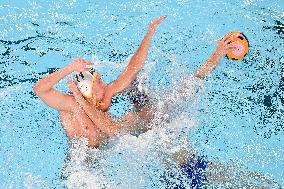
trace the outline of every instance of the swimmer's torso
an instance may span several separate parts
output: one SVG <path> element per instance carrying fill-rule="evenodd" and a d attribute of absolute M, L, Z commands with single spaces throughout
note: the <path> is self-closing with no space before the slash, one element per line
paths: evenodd
<path fill-rule="evenodd" d="M 88 116 L 75 101 L 75 98 L 73 108 L 71 111 L 60 111 L 60 117 L 62 125 L 67 135 L 70 139 L 76 137 L 84 137 L 88 139 L 89 143 L 88 145 L 92 147 L 96 147 L 103 142 L 103 140 L 107 138 L 107 135 L 102 132 L 98 128 L 90 119 Z"/>

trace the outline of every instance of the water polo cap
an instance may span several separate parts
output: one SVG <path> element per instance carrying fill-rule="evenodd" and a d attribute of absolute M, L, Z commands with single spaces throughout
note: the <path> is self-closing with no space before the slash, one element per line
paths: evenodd
<path fill-rule="evenodd" d="M 89 98 L 93 97 L 92 96 L 92 92 L 95 78 L 96 78 L 96 74 L 95 72 L 93 76 L 89 71 L 85 71 L 85 72 L 76 73 L 73 78 L 75 83 L 80 91 L 84 97 Z"/>

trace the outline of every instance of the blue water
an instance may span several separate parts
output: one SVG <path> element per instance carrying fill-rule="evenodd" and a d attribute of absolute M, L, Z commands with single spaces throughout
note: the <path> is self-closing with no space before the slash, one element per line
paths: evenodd
<path fill-rule="evenodd" d="M 150 85 L 154 87 L 173 87 L 170 79 L 182 77 L 191 73 L 204 62 L 213 50 L 217 39 L 229 31 L 242 31 L 250 41 L 250 51 L 244 61 L 236 62 L 223 59 L 213 74 L 205 82 L 205 95 L 198 118 L 198 127 L 191 132 L 191 141 L 196 150 L 212 159 L 217 158 L 225 162 L 237 162 L 252 171 L 256 171 L 284 185 L 284 121 L 283 117 L 284 107 L 283 51 L 284 27 L 284 2 L 280 0 L 238 0 L 233 2 L 228 0 L 210 1 L 193 0 L 163 1 L 124 1 L 114 2 L 75 0 L 57 1 L 53 0 L 43 1 L 0 1 L 0 95 L 1 101 L 0 116 L 0 188 L 63 188 L 60 176 L 68 148 L 67 139 L 60 124 L 57 112 L 46 107 L 33 93 L 32 86 L 37 80 L 54 69 L 63 67 L 76 56 L 101 61 L 100 71 L 105 82 L 110 82 L 122 71 L 123 67 L 112 68 L 113 63 L 119 65 L 134 52 L 146 31 L 149 21 L 157 16 L 167 14 L 168 18 L 159 27 L 153 41 L 146 67 L 155 62 L 149 71 Z M 67 91 L 65 80 L 57 85 L 60 90 Z M 127 108 L 120 108 L 117 112 L 128 111 Z M 126 159 L 132 158 L 130 154 Z M 113 161 L 118 161 L 115 157 Z"/>

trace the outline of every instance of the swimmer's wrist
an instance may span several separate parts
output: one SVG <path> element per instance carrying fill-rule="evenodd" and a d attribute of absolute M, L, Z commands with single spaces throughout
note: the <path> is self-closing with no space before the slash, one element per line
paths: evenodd
<path fill-rule="evenodd" d="M 223 57 L 224 55 L 225 54 L 217 50 L 216 50 L 212 53 L 211 57 L 212 56 L 219 59 Z"/>
<path fill-rule="evenodd" d="M 77 66 L 75 65 L 78 65 L 78 60 L 76 59 L 74 60 L 72 60 L 67 66 L 68 70 L 71 72 L 76 71 Z"/>
<path fill-rule="evenodd" d="M 72 62 L 65 67 L 68 72 L 71 73 L 76 70 L 75 69 L 73 62 Z"/>

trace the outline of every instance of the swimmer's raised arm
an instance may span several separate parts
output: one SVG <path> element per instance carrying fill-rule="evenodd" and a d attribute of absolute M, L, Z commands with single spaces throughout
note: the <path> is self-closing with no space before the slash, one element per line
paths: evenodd
<path fill-rule="evenodd" d="M 111 136 L 117 134 L 121 129 L 126 128 L 127 128 L 127 124 L 122 123 L 115 121 L 109 116 L 108 116 L 106 112 L 103 112 L 99 110 L 94 106 L 87 101 L 82 95 L 75 84 L 71 81 L 68 81 L 68 86 L 70 90 L 75 98 L 76 102 L 80 105 L 88 116 L 92 121 L 98 128 L 109 136 Z"/>
<path fill-rule="evenodd" d="M 71 96 L 66 94 L 62 93 L 52 87 L 56 84 L 62 79 L 74 71 L 78 71 L 79 72 L 88 70 L 87 65 L 92 64 L 91 62 L 80 59 L 78 58 L 74 60 L 69 64 L 63 68 L 56 71 L 48 75 L 41 79 L 35 84 L 33 88 L 35 93 L 49 106 L 55 109 L 60 110 L 70 110 L 71 107 L 73 103 L 71 102 L 73 101 Z"/>
<path fill-rule="evenodd" d="M 142 68 L 147 58 L 148 52 L 150 46 L 151 40 L 156 30 L 158 25 L 167 17 L 165 16 L 161 16 L 151 21 L 149 28 L 144 38 L 139 47 L 131 59 L 130 62 L 126 68 L 120 76 L 113 82 L 109 85 L 108 84 L 107 90 L 106 88 L 107 93 L 112 93 L 110 94 L 114 95 L 118 93 L 121 92 L 129 86 L 136 77 L 139 72 Z"/>
<path fill-rule="evenodd" d="M 237 33 L 232 34 L 231 32 L 227 34 L 221 39 L 217 42 L 217 45 L 214 51 L 206 62 L 200 67 L 198 69 L 194 74 L 194 76 L 199 78 L 203 79 L 213 71 L 219 63 L 220 59 L 229 52 L 235 49 L 235 48 L 231 43 L 231 41 L 235 38 L 242 35 L 240 34 L 242 33 Z"/>

